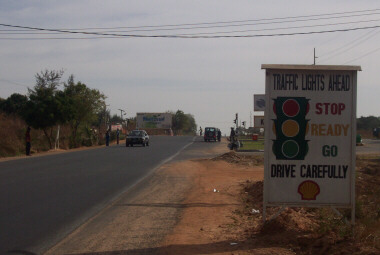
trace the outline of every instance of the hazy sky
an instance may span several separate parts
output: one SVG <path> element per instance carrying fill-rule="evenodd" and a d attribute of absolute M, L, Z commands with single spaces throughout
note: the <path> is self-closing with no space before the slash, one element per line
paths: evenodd
<path fill-rule="evenodd" d="M 119 108 L 125 110 L 128 117 L 135 116 L 136 112 L 161 112 L 180 109 L 195 116 L 198 126 L 219 126 L 225 134 L 232 125 L 235 113 L 239 113 L 240 119 L 250 123 L 250 113 L 260 115 L 253 112 L 253 94 L 264 93 L 264 73 L 260 64 L 313 64 L 313 47 L 316 47 L 317 64 L 346 65 L 361 65 L 363 71 L 358 74 L 358 116 L 380 115 L 380 83 L 378 79 L 380 62 L 380 28 L 342 32 L 306 35 L 242 38 L 201 38 L 193 39 L 171 38 L 105 38 L 101 36 L 51 33 L 29 34 L 37 32 L 0 26 L 0 97 L 5 98 L 14 93 L 27 94 L 27 86 L 34 87 L 36 74 L 42 70 L 65 70 L 64 82 L 70 74 L 90 87 L 98 89 L 105 94 L 112 113 L 120 114 Z M 380 26 L 380 4 L 378 0 L 346 1 L 251 1 L 195 0 L 183 1 L 173 0 L 147 1 L 143 0 L 129 1 L 79 1 L 0 1 L 0 23 L 41 28 L 114 33 L 121 30 L 125 34 L 146 35 L 189 34 L 210 33 L 202 35 L 243 35 L 293 33 L 376 26 Z M 193 24 L 214 23 L 199 25 L 156 27 L 164 25 Z M 351 13 L 326 16 L 309 16 L 343 12 Z M 275 18 L 298 17 L 293 20 Z M 352 11 L 375 10 L 370 12 L 354 12 Z M 88 37 L 96 39 L 75 39 Z M 220 22 L 244 21 L 233 23 Z"/>

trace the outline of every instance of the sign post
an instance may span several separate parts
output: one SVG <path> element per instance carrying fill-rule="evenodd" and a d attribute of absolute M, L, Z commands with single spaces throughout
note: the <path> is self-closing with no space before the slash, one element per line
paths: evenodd
<path fill-rule="evenodd" d="M 264 111 L 265 109 L 265 94 L 255 94 L 254 97 L 254 111 Z"/>
<path fill-rule="evenodd" d="M 264 123 L 265 123 L 264 121 L 265 117 L 263 116 L 254 116 L 254 127 L 257 128 L 263 128 L 265 127 Z"/>
<path fill-rule="evenodd" d="M 265 164 L 263 210 L 263 220 L 266 221 L 266 208 L 270 206 L 287 207 L 317 207 L 350 208 L 352 213 L 350 222 L 354 225 L 355 215 L 355 178 L 356 110 L 357 71 L 361 71 L 361 66 L 285 65 L 262 65 L 262 69 L 266 70 L 266 85 L 265 131 Z"/>

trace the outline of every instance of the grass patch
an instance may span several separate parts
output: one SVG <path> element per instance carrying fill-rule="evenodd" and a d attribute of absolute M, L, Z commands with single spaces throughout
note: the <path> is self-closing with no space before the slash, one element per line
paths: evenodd
<path fill-rule="evenodd" d="M 263 140 L 255 141 L 244 141 L 244 140 L 240 142 L 244 145 L 239 149 L 242 150 L 264 150 L 264 142 Z"/>

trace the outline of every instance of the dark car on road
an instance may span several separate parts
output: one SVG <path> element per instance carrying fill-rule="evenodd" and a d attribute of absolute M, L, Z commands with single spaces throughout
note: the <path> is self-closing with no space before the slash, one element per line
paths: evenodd
<path fill-rule="evenodd" d="M 206 142 L 213 141 L 211 140 L 216 141 L 217 141 L 218 137 L 218 133 L 219 129 L 214 127 L 206 127 L 205 130 L 204 137 L 204 141 Z"/>
<path fill-rule="evenodd" d="M 140 144 L 145 147 L 145 146 L 149 146 L 149 136 L 145 130 L 134 130 L 130 132 L 126 138 L 126 147 L 131 146 L 131 147 L 136 144 Z"/>

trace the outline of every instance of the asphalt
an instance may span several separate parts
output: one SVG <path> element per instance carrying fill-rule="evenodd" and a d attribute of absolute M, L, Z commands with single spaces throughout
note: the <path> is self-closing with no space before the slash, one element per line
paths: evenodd
<path fill-rule="evenodd" d="M 72 152 L 39 157 L 32 157 L 9 161 L 0 163 L 0 254 L 41 254 L 54 244 L 94 215 L 119 196 L 138 184 L 159 166 L 171 160 L 183 160 L 181 150 L 197 150 L 196 146 L 204 146 L 204 144 L 193 143 L 194 137 L 179 136 L 175 137 L 157 136 L 151 138 L 150 147 L 127 147 L 123 144 L 95 149 Z"/>
<path fill-rule="evenodd" d="M 151 137 L 151 146 L 127 148 L 124 144 L 101 148 L 36 157 L 35 156 L 10 161 L 0 162 L 0 254 L 41 254 L 70 233 L 115 200 L 122 194 L 132 193 L 128 196 L 135 196 L 133 192 L 128 191 L 147 184 L 146 178 L 152 174 L 157 167 L 167 162 L 180 161 L 195 158 L 209 158 L 218 155 L 211 149 L 219 143 L 204 143 L 200 137 L 163 137 Z M 357 153 L 380 153 L 380 140 L 364 140 L 364 146 L 357 146 Z"/>
<path fill-rule="evenodd" d="M 379 154 L 380 152 L 380 139 L 363 139 L 362 142 L 362 146 L 356 146 L 356 154 Z"/>

